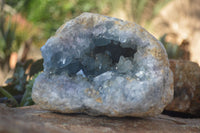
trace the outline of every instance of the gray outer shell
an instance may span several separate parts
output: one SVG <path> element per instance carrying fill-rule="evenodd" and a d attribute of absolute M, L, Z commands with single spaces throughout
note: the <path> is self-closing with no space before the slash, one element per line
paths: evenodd
<path fill-rule="evenodd" d="M 83 13 L 78 17 L 67 22 L 58 29 L 55 36 L 51 37 L 41 49 L 44 60 L 44 72 L 39 75 L 36 79 L 33 88 L 32 97 L 35 103 L 41 106 L 41 108 L 57 112 L 68 113 L 86 113 L 90 115 L 103 115 L 119 117 L 126 116 L 153 116 L 161 113 L 166 105 L 173 99 L 173 74 L 169 68 L 169 64 L 166 52 L 162 44 L 143 28 L 137 24 L 124 21 L 118 19 L 91 13 Z M 85 58 L 85 53 L 93 49 L 95 45 L 93 39 L 95 38 L 102 38 L 106 40 L 113 40 L 121 43 L 120 46 L 124 48 L 137 48 L 137 52 L 134 54 L 132 71 L 124 74 L 116 72 L 110 70 L 95 77 L 93 81 L 89 81 L 85 78 L 80 76 L 70 77 L 65 73 L 57 74 L 53 74 L 54 70 L 62 69 L 75 59 L 80 59 Z M 58 59 L 51 60 L 55 55 L 59 54 Z"/>

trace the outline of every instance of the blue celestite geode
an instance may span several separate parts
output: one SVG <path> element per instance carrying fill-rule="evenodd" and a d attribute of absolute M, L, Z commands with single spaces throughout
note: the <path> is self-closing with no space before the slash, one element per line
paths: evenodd
<path fill-rule="evenodd" d="M 162 44 L 143 28 L 137 24 L 97 14 L 89 13 L 84 13 L 79 16 L 67 22 L 58 29 L 55 35 L 51 37 L 41 49 L 44 60 L 44 71 L 36 79 L 33 88 L 32 97 L 35 103 L 44 109 L 65 113 L 86 113 L 90 115 L 103 115 L 120 117 L 123 116 L 153 116 L 161 113 L 166 105 L 173 99 L 173 76 L 171 71 L 169 68 L 169 64 L 166 52 Z"/>

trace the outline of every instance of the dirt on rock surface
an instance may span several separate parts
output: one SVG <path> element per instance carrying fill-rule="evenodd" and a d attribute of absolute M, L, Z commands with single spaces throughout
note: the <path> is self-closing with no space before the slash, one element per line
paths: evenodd
<path fill-rule="evenodd" d="M 111 118 L 103 116 L 95 117 L 90 116 L 83 114 L 62 114 L 54 113 L 40 109 L 37 105 L 25 107 L 15 108 L 10 108 L 4 105 L 5 104 L 0 104 L 0 133 L 59 133 L 135 133 L 133 132 L 142 133 L 153 133 L 157 132 L 162 133 L 187 133 L 189 132 L 196 133 L 200 132 L 200 119 L 187 119 L 165 116 L 167 115 L 160 115 L 155 117 L 141 118 L 128 117 L 118 118 Z"/>

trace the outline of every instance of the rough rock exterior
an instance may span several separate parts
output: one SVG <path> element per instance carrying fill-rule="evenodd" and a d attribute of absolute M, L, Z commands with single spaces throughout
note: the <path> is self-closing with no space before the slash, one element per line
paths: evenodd
<path fill-rule="evenodd" d="M 180 60 L 170 60 L 170 67 L 174 74 L 174 98 L 172 102 L 166 107 L 166 110 L 180 112 L 184 113 L 188 113 L 194 115 L 200 116 L 200 68 L 197 63 L 191 62 L 192 61 Z"/>
<path fill-rule="evenodd" d="M 161 113 L 166 105 L 173 99 L 173 76 L 171 71 L 169 68 L 169 64 L 166 52 L 162 44 L 143 28 L 136 24 L 124 21 L 118 19 L 90 13 L 83 13 L 78 17 L 66 23 L 59 28 L 55 36 L 51 37 L 41 49 L 44 60 L 44 72 L 39 75 L 36 79 L 33 88 L 32 98 L 41 108 L 58 112 L 69 113 L 83 112 L 92 115 L 103 115 L 119 117 L 124 116 L 153 116 Z"/>

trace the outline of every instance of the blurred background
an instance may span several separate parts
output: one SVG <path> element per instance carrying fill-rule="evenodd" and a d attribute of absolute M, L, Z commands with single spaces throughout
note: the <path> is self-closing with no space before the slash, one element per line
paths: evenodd
<path fill-rule="evenodd" d="M 8 89 L 17 90 L 17 92 L 25 92 L 27 85 L 31 86 L 33 75 L 42 70 L 42 58 L 39 48 L 44 45 L 48 38 L 54 34 L 59 27 L 65 22 L 79 15 L 83 12 L 90 12 L 97 13 L 138 23 L 145 28 L 164 44 L 170 59 L 177 59 L 190 60 L 199 64 L 200 64 L 200 0 L 98 0 L 100 1 L 94 0 L 0 0 L 0 86 L 9 86 Z"/>

